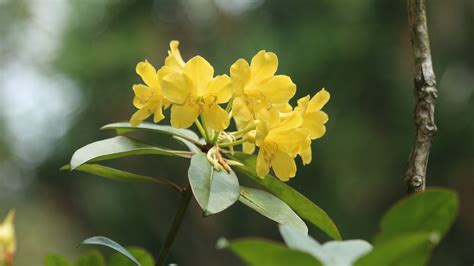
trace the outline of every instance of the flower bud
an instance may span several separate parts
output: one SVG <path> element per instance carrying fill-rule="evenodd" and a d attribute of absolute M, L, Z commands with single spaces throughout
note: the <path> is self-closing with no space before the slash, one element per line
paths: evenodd
<path fill-rule="evenodd" d="M 15 210 L 10 210 L 3 222 L 0 225 L 0 266 L 9 266 L 13 265 L 13 262 L 16 251 L 16 241 L 13 220 L 14 222 Z"/>

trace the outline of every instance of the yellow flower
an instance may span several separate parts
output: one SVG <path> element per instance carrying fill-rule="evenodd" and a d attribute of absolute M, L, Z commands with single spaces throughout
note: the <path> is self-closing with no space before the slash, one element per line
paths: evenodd
<path fill-rule="evenodd" d="M 312 140 L 320 138 L 324 135 L 326 131 L 325 124 L 328 120 L 328 116 L 325 112 L 321 111 L 322 107 L 330 100 L 330 95 L 324 88 L 315 95 L 311 99 L 309 95 L 298 100 L 298 105 L 294 111 L 302 117 L 303 121 L 300 127 L 304 129 L 310 139 Z M 303 146 L 299 154 L 301 156 L 303 164 L 309 164 L 312 159 L 312 154 L 311 145 Z"/>
<path fill-rule="evenodd" d="M 0 265 L 13 265 L 13 261 L 16 251 L 16 242 L 14 226 L 13 222 L 14 220 L 15 212 L 14 210 L 10 210 L 3 222 L 0 225 Z"/>
<path fill-rule="evenodd" d="M 163 77 L 162 84 L 163 92 L 166 98 L 173 104 L 171 110 L 171 123 L 173 127 L 182 128 L 190 127 L 200 114 L 209 128 L 220 132 L 229 126 L 229 117 L 226 111 L 219 105 L 228 102 L 232 96 L 232 91 L 230 79 L 227 75 L 222 75 L 214 77 L 214 69 L 205 59 L 200 56 L 195 56 L 186 63 L 182 73 L 172 72 Z"/>
<path fill-rule="evenodd" d="M 321 111 L 324 106 L 330 99 L 330 94 L 324 88 L 317 93 L 310 99 L 309 95 L 298 100 L 298 105 L 295 109 L 295 111 L 300 112 L 303 118 L 303 122 L 302 127 L 308 130 L 309 135 L 312 140 L 322 137 L 326 131 L 325 125 L 328 120 L 328 116 L 325 112 Z"/>
<path fill-rule="evenodd" d="M 278 111 L 263 111 L 258 114 L 258 118 L 260 122 L 257 126 L 256 137 L 256 144 L 259 148 L 257 159 L 256 171 L 258 176 L 265 177 L 272 168 L 276 176 L 283 181 L 287 181 L 296 175 L 296 166 L 294 158 L 303 151 L 306 147 L 310 146 L 311 142 L 305 130 L 301 128 L 303 121 L 301 115 L 295 112 L 287 113 L 287 117 L 281 118 Z"/>
<path fill-rule="evenodd" d="M 255 119 L 257 114 L 263 109 L 280 108 L 286 108 L 289 100 L 293 97 L 296 91 L 296 85 L 292 82 L 291 78 L 285 75 L 275 75 L 278 67 L 278 58 L 274 53 L 261 50 L 252 59 L 250 64 L 244 59 L 239 59 L 231 66 L 230 71 L 232 80 L 234 97 L 233 106 L 233 114 L 234 118 L 238 124 L 246 124 Z"/>
<path fill-rule="evenodd" d="M 167 100 L 163 98 L 160 82 L 161 78 L 168 73 L 167 69 L 162 68 L 157 72 L 153 66 L 146 60 L 137 64 L 136 69 L 137 74 L 140 75 L 146 85 L 142 84 L 134 85 L 133 89 L 135 96 L 133 100 L 133 104 L 138 110 L 131 116 L 130 123 L 133 127 L 137 126 L 146 119 L 153 114 L 154 116 L 153 120 L 156 124 L 164 118 L 162 110 L 163 106 L 167 104 Z"/>

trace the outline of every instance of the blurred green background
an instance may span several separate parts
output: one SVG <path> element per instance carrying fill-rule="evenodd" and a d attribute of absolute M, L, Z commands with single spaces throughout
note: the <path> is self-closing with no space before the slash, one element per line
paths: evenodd
<path fill-rule="evenodd" d="M 280 61 L 279 73 L 290 75 L 299 88 L 296 97 L 313 94 L 323 86 L 330 91 L 332 98 L 326 109 L 330 119 L 326 136 L 313 144 L 313 163 L 305 167 L 299 166 L 297 177 L 289 183 L 322 207 L 335 220 L 346 239 L 361 238 L 370 240 L 377 230 L 377 222 L 388 206 L 405 195 L 404 174 L 414 135 L 412 112 L 414 105 L 412 78 L 413 70 L 405 1 L 347 0 L 288 1 L 242 0 L 168 0 L 164 1 L 86 0 L 67 1 L 55 0 L 0 0 L 0 218 L 11 208 L 17 208 L 18 265 L 41 265 L 42 257 L 49 252 L 62 253 L 72 258 L 88 249 L 77 245 L 84 238 L 95 235 L 105 235 L 123 244 L 142 246 L 156 254 L 172 220 L 178 199 L 174 191 L 167 188 L 113 182 L 87 174 L 59 172 L 58 168 L 67 162 L 76 149 L 91 142 L 113 136 L 111 132 L 99 132 L 99 127 L 107 123 L 128 120 L 133 112 L 131 85 L 141 82 L 134 69 L 137 62 L 147 59 L 157 66 L 163 63 L 170 39 L 180 40 L 183 56 L 188 59 L 199 53 L 213 63 L 217 73 L 228 73 L 230 65 L 238 58 L 250 59 L 257 51 L 264 49 L 277 53 Z M 434 66 L 440 94 L 436 104 L 436 120 L 439 130 L 434 142 L 429 165 L 428 185 L 448 187 L 461 193 L 460 217 L 442 244 L 435 251 L 430 265 L 471 265 L 474 261 L 474 58 L 474 0 L 432 0 L 428 3 L 428 19 Z M 172 251 L 171 260 L 181 265 L 242 265 L 235 256 L 214 248 L 218 237 L 235 238 L 249 236 L 279 239 L 276 224 L 239 204 L 220 214 L 203 219 L 197 205 L 193 202 Z M 184 182 L 188 164 L 186 160 L 144 156 L 111 162 L 125 169 Z M 311 226 L 310 233 L 323 242 L 328 239 Z"/>

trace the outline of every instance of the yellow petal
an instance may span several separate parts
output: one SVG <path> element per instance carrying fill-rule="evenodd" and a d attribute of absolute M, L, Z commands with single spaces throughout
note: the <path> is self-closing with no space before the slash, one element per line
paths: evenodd
<path fill-rule="evenodd" d="M 269 52 L 264 51 L 266 50 L 261 50 L 253 57 L 251 63 L 250 67 L 251 73 L 251 79 L 253 83 L 258 83 L 273 76 L 278 68 L 278 59 L 275 53 Z"/>
<path fill-rule="evenodd" d="M 257 124 L 256 129 L 256 131 L 255 142 L 257 146 L 261 146 L 265 143 L 264 142 L 270 131 L 269 125 L 265 121 L 261 121 Z"/>
<path fill-rule="evenodd" d="M 150 115 L 154 113 L 154 109 L 149 108 L 146 106 L 141 109 L 135 112 L 132 116 L 130 120 L 130 125 L 131 123 L 132 127 L 136 127 L 137 126 L 150 116 Z"/>
<path fill-rule="evenodd" d="M 172 103 L 179 104 L 183 104 L 189 96 L 189 95 L 193 93 L 193 88 L 184 78 L 182 74 L 176 73 L 172 73 L 163 77 L 161 84 L 162 86 L 162 90 L 164 97 Z"/>
<path fill-rule="evenodd" d="M 244 89 L 249 79 L 250 75 L 250 67 L 247 61 L 243 59 L 239 59 L 231 66 L 230 71 L 230 73 L 232 81 L 233 87 L 233 93 L 237 96 L 242 96 L 244 92 Z"/>
<path fill-rule="evenodd" d="M 326 130 L 325 126 L 323 125 L 328 121 L 328 117 L 327 114 L 321 111 L 316 111 L 318 112 L 314 112 L 306 113 L 304 117 L 303 128 L 307 129 L 310 135 L 311 139 L 316 139 L 321 137 L 325 134 Z"/>
<path fill-rule="evenodd" d="M 162 102 L 160 101 L 157 105 L 154 113 L 154 117 L 153 119 L 154 123 L 158 123 L 159 122 L 163 119 L 164 119 L 163 109 L 162 106 Z"/>
<path fill-rule="evenodd" d="M 289 101 L 295 94 L 296 90 L 296 85 L 292 81 L 290 77 L 283 75 L 277 75 L 266 81 L 261 84 L 257 89 L 264 95 L 266 100 L 272 103 L 278 104 L 279 103 L 285 103 Z"/>
<path fill-rule="evenodd" d="M 133 85 L 132 89 L 133 89 L 135 96 L 133 100 L 133 105 L 137 108 L 139 109 L 143 107 L 147 102 L 151 96 L 152 94 L 152 89 L 142 84 L 137 84 L 139 85 Z"/>
<path fill-rule="evenodd" d="M 203 57 L 199 56 L 195 56 L 187 62 L 184 68 L 184 73 L 186 78 L 190 80 L 195 87 L 197 95 L 201 96 L 205 95 L 207 87 L 213 78 L 214 72 L 213 68 Z"/>
<path fill-rule="evenodd" d="M 277 110 L 282 113 L 287 113 L 293 111 L 293 108 L 289 103 L 285 102 L 287 103 L 274 104 L 273 107 Z"/>
<path fill-rule="evenodd" d="M 247 142 L 244 142 L 242 146 L 242 150 L 244 153 L 251 154 L 255 151 L 255 144 Z"/>
<path fill-rule="evenodd" d="M 145 83 L 147 85 L 151 87 L 157 87 L 159 86 L 159 82 L 156 70 L 155 69 L 146 59 L 144 62 L 141 62 L 137 64 L 136 69 L 137 74 L 139 74 Z"/>
<path fill-rule="evenodd" d="M 296 165 L 294 160 L 291 156 L 286 153 L 282 151 L 278 151 L 273 155 L 271 163 L 276 176 L 281 180 L 284 181 L 288 181 L 290 178 L 295 176 L 297 170 Z"/>
<path fill-rule="evenodd" d="M 5 265 L 13 265 L 9 260 L 15 255 L 16 251 L 16 241 L 14 221 L 15 215 L 15 210 L 13 209 L 8 212 L 8 213 L 2 223 L 0 223 L 0 264 L 3 265 L 2 263 L 5 262 Z M 3 260 L 7 258 L 7 261 Z"/>
<path fill-rule="evenodd" d="M 267 127 L 270 129 L 280 124 L 280 120 L 279 113 L 276 109 L 272 108 L 270 109 L 262 109 L 258 112 L 257 117 L 258 120 L 262 122 L 266 123 Z"/>
<path fill-rule="evenodd" d="M 321 110 L 324 105 L 328 102 L 330 98 L 330 94 L 324 88 L 317 93 L 315 95 L 310 101 L 308 105 L 308 111 L 316 111 Z"/>
<path fill-rule="evenodd" d="M 170 42 L 170 50 L 168 51 L 168 55 L 165 60 L 165 66 L 174 72 L 182 72 L 183 69 L 185 65 L 185 63 L 181 56 L 179 49 L 178 50 L 179 42 L 174 40 Z"/>
<path fill-rule="evenodd" d="M 172 55 L 176 60 L 179 65 L 179 66 L 183 68 L 185 64 L 184 60 L 183 60 L 179 50 L 179 41 L 174 40 L 170 42 L 170 50 Z"/>
<path fill-rule="evenodd" d="M 233 99 L 232 106 L 232 111 L 233 117 L 237 123 L 237 127 L 240 129 L 244 128 L 248 123 L 248 122 L 252 120 L 252 114 L 244 100 L 240 97 Z"/>
<path fill-rule="evenodd" d="M 279 149 L 293 156 L 299 153 L 305 146 L 310 145 L 311 141 L 308 136 L 305 130 L 301 129 L 292 129 L 290 130 L 284 131 L 276 133 L 271 132 L 267 137 L 266 141 L 272 141 L 278 144 Z"/>
<path fill-rule="evenodd" d="M 300 154 L 300 155 L 302 159 L 303 164 L 306 165 L 310 163 L 312 159 L 312 154 L 311 145 L 307 145 L 307 146 L 303 148 Z"/>
<path fill-rule="evenodd" d="M 230 120 L 228 114 L 223 108 L 216 104 L 215 104 L 208 107 L 204 108 L 202 115 L 202 116 L 206 123 L 207 127 L 216 131 L 222 131 L 228 127 L 229 125 Z"/>
<path fill-rule="evenodd" d="M 187 128 L 191 126 L 197 118 L 199 115 L 199 107 L 196 105 L 190 104 L 186 104 L 184 105 L 173 105 L 171 108 L 171 124 L 173 127 L 180 128 Z"/>
<path fill-rule="evenodd" d="M 256 165 L 256 172 L 259 177 L 263 178 L 267 175 L 268 175 L 270 168 L 270 158 L 266 157 L 268 156 L 264 150 L 264 149 L 260 148 L 258 153 Z"/>
<path fill-rule="evenodd" d="M 221 76 L 216 76 L 210 83 L 208 87 L 206 89 L 206 95 L 211 95 L 216 97 L 216 103 L 220 104 L 228 102 L 231 99 L 232 95 L 231 79 L 226 75 L 219 75 Z"/>
<path fill-rule="evenodd" d="M 297 107 L 295 109 L 304 113 L 306 110 L 308 106 L 310 99 L 311 99 L 309 95 L 306 96 L 301 98 L 297 100 Z"/>
<path fill-rule="evenodd" d="M 281 123 L 276 127 L 273 130 L 273 132 L 277 132 L 291 130 L 295 129 L 299 127 L 303 124 L 303 118 L 299 112 L 287 112 L 289 113 L 284 113 L 280 115 L 281 119 Z"/>

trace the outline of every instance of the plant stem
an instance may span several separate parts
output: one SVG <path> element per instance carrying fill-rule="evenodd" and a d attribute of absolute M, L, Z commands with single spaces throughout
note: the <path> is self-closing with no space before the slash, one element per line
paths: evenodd
<path fill-rule="evenodd" d="M 220 132 L 215 132 L 215 134 L 214 135 L 211 143 L 214 144 L 216 143 L 220 134 Z"/>
<path fill-rule="evenodd" d="M 207 128 L 206 122 L 203 116 L 201 116 L 201 121 L 202 125 L 205 135 L 206 143 L 208 143 L 209 144 L 211 140 L 209 132 Z"/>
<path fill-rule="evenodd" d="M 238 136 L 246 134 L 246 133 L 251 131 L 255 129 L 256 129 L 256 125 L 254 124 L 255 125 L 250 125 L 245 128 L 238 131 L 233 132 L 231 133 L 232 135 L 237 137 Z"/>
<path fill-rule="evenodd" d="M 409 192 L 417 192 L 424 191 L 426 186 L 426 173 L 432 140 L 437 130 L 434 119 L 434 113 L 435 107 L 434 103 L 437 96 L 436 80 L 432 64 L 425 7 L 425 0 L 408 0 L 409 25 L 411 32 L 411 37 L 412 49 L 414 60 L 414 82 L 416 102 L 415 106 L 414 117 L 416 128 L 415 139 L 408 163 L 408 167 L 405 178 Z"/>
<path fill-rule="evenodd" d="M 243 138 L 244 139 L 242 139 L 232 142 L 225 143 L 219 144 L 219 147 L 227 147 L 234 146 L 242 144 L 247 141 L 247 140 Z"/>
<path fill-rule="evenodd" d="M 207 142 L 208 142 L 207 137 L 207 133 L 203 126 L 199 120 L 200 119 L 196 119 L 195 122 L 196 125 L 201 135 L 205 140 Z"/>
<path fill-rule="evenodd" d="M 174 218 L 173 222 L 164 242 L 160 250 L 156 265 L 157 266 L 163 266 L 171 250 L 171 247 L 175 239 L 180 227 L 182 222 L 188 206 L 192 197 L 192 191 L 189 187 L 184 189 L 181 195 L 181 200 L 179 204 L 178 209 Z"/>

